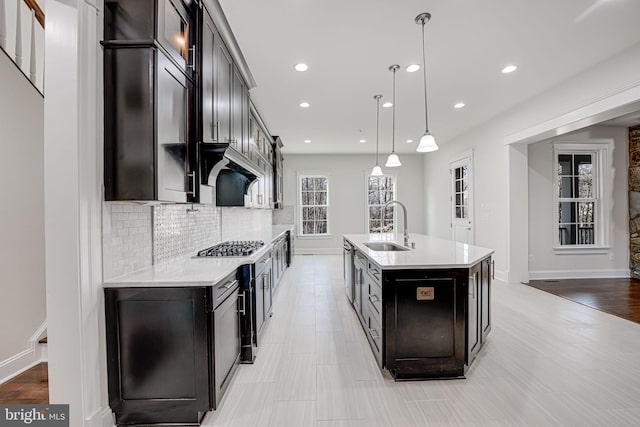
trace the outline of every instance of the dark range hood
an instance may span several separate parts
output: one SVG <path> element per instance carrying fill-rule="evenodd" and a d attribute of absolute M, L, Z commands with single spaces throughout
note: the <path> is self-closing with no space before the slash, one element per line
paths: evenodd
<path fill-rule="evenodd" d="M 263 175 L 259 170 L 240 153 L 227 143 L 217 143 L 213 144 L 201 143 L 200 148 L 201 179 L 200 192 L 200 203 L 205 203 L 231 207 L 245 205 L 245 196 L 251 183 Z M 213 198 L 213 192 L 215 188 L 215 202 Z"/>

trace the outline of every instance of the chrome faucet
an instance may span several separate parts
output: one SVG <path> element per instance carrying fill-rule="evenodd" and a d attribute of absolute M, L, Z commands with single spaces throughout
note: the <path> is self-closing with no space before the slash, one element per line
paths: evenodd
<path fill-rule="evenodd" d="M 381 226 L 384 227 L 385 211 L 388 206 L 392 204 L 396 204 L 400 205 L 403 209 L 404 217 L 404 246 L 409 247 L 409 237 L 407 225 L 407 211 L 406 207 L 403 203 L 396 200 L 388 201 L 383 207 L 382 214 L 382 222 Z"/>

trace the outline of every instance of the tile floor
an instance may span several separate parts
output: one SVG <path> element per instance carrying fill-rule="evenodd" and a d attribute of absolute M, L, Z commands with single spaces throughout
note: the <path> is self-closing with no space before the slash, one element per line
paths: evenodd
<path fill-rule="evenodd" d="M 344 292 L 341 256 L 297 256 L 292 266 L 286 273 L 274 299 L 274 313 L 265 333 L 262 347 L 255 365 L 241 365 L 219 409 L 207 415 L 203 424 L 211 426 L 335 427 L 340 426 L 615 426 L 640 426 L 640 325 L 598 311 L 530 287 L 494 282 L 492 331 L 488 341 L 468 373 L 468 379 L 397 383 L 377 367 L 355 313 L 348 303 Z"/>

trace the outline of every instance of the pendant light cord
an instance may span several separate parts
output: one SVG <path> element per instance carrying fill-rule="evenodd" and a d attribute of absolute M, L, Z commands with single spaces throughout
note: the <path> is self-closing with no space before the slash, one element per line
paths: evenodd
<path fill-rule="evenodd" d="M 378 162 L 379 142 L 379 112 L 380 96 L 376 96 L 377 107 L 376 124 L 376 167 L 379 163 Z"/>
<path fill-rule="evenodd" d="M 425 36 L 425 25 L 426 23 L 424 19 L 422 21 L 422 29 L 423 65 L 424 90 L 425 110 L 425 126 L 426 128 L 425 133 L 429 133 L 428 126 L 428 121 L 427 98 L 427 90 L 426 67 L 426 59 Z"/>
<path fill-rule="evenodd" d="M 396 98 L 396 72 L 397 70 L 394 66 L 393 71 L 393 98 L 392 103 L 393 101 L 392 122 L 392 153 L 395 153 L 395 120 Z"/>

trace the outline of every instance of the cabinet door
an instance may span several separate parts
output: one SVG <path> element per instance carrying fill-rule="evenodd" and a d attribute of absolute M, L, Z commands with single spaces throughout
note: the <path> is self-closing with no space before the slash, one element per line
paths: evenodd
<path fill-rule="evenodd" d="M 216 408 L 229 384 L 236 367 L 239 362 L 240 354 L 240 321 L 238 311 L 238 290 L 232 294 L 228 296 L 224 302 L 215 308 L 213 317 L 214 321 L 213 329 L 214 333 L 215 375 L 215 388 L 216 392 L 215 397 Z"/>
<path fill-rule="evenodd" d="M 191 81 L 159 50 L 157 54 L 157 157 L 157 164 L 158 200 L 181 202 L 186 202 L 189 183 L 187 176 L 187 147 L 189 127 L 189 100 L 191 89 Z"/>
<path fill-rule="evenodd" d="M 243 152 L 242 142 L 243 138 L 242 132 L 243 126 L 243 98 L 245 94 L 244 84 L 241 77 L 238 72 L 234 67 L 232 82 L 231 114 L 232 129 L 231 132 L 231 142 L 233 147 L 239 152 Z"/>
<path fill-rule="evenodd" d="M 482 262 L 482 274 L 480 290 L 481 323 L 482 341 L 485 341 L 491 329 L 491 305 L 490 301 L 491 297 L 491 283 L 492 277 L 491 273 L 492 265 L 492 261 L 490 257 Z"/>
<path fill-rule="evenodd" d="M 189 50 L 195 41 L 190 39 L 192 22 L 192 18 L 189 11 L 185 7 L 181 0 L 158 0 L 157 35 L 157 39 L 160 44 L 172 58 L 182 69 L 186 71 L 189 58 Z"/>
<path fill-rule="evenodd" d="M 272 311 L 272 285 L 273 281 L 272 274 L 272 268 L 269 266 L 265 272 L 264 303 L 264 310 L 265 322 L 267 319 L 269 317 Z"/>
<path fill-rule="evenodd" d="M 481 308 L 480 303 L 481 297 L 480 293 L 481 277 L 481 263 L 469 269 L 469 276 L 467 286 L 467 308 L 466 313 L 467 323 L 467 339 L 466 345 L 467 353 L 466 364 L 470 365 L 480 349 L 481 343 L 481 330 L 480 332 L 481 322 L 480 318 Z"/>
<path fill-rule="evenodd" d="M 109 403 L 116 416 L 117 424 L 150 424 L 170 421 L 183 425 L 199 422 L 199 411 L 208 411 L 210 406 L 208 363 L 209 352 L 207 346 L 209 330 L 206 301 L 206 287 L 189 287 L 185 288 L 111 288 L 105 290 L 105 304 Z"/>
<path fill-rule="evenodd" d="M 246 155 L 249 151 L 249 144 L 251 133 L 249 118 L 250 116 L 250 104 L 249 91 L 247 87 L 243 85 L 242 106 L 242 129 L 241 152 Z"/>
<path fill-rule="evenodd" d="M 233 65 L 231 57 L 226 48 L 218 36 L 215 42 L 215 88 L 216 98 L 215 109 L 214 113 L 216 119 L 218 142 L 222 143 L 229 142 L 231 137 L 231 102 L 232 80 L 232 71 Z"/>
<path fill-rule="evenodd" d="M 383 353 L 385 357 L 384 364 L 395 378 L 461 377 L 464 373 L 465 351 L 465 293 L 468 270 L 390 270 L 385 272 L 383 279 L 384 327 L 385 347 Z"/>
<path fill-rule="evenodd" d="M 264 324 L 265 318 L 265 309 L 264 311 L 265 303 L 265 295 L 264 288 L 266 284 L 265 274 L 264 272 L 256 277 L 255 282 L 255 322 L 256 338 L 259 336 Z"/>
<path fill-rule="evenodd" d="M 217 36 L 212 19 L 206 9 L 204 9 L 203 16 L 202 43 L 202 54 L 201 58 L 202 64 L 202 140 L 207 143 L 212 143 L 217 142 L 217 129 L 214 118 L 214 77 L 215 73 L 214 69 L 215 59 L 215 41 Z"/>

